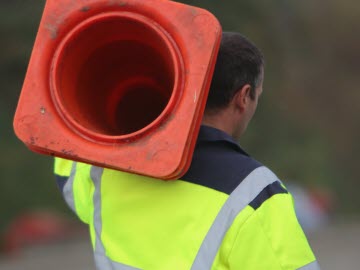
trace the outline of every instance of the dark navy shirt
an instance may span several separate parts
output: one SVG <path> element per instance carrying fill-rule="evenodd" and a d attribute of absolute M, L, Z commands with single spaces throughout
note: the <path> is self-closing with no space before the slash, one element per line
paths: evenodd
<path fill-rule="evenodd" d="M 202 185 L 225 193 L 230 194 L 248 174 L 258 167 L 262 166 L 262 164 L 250 157 L 239 145 L 233 138 L 223 131 L 207 126 L 201 126 L 191 165 L 188 171 L 182 178 L 183 180 Z"/>
<path fill-rule="evenodd" d="M 208 187 L 224 193 L 229 194 L 255 169 L 263 165 L 248 155 L 231 136 L 220 130 L 207 126 L 201 126 L 193 156 L 192 162 L 189 169 L 181 179 L 193 183 Z M 263 202 L 275 194 L 288 192 L 281 186 L 280 182 L 275 182 L 264 189 L 250 205 L 254 208 L 258 208 Z"/>

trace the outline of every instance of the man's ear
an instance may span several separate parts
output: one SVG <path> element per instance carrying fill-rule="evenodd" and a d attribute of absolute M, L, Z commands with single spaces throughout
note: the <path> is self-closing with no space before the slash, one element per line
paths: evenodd
<path fill-rule="evenodd" d="M 251 97 L 250 95 L 251 87 L 249 84 L 246 84 L 236 93 L 233 99 L 233 103 L 234 102 L 236 107 L 240 109 L 241 111 L 245 109 L 248 105 L 250 101 Z"/>

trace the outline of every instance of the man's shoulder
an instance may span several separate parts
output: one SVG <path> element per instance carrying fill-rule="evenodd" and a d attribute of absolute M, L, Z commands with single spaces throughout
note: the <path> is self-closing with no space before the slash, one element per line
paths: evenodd
<path fill-rule="evenodd" d="M 207 142 L 197 145 L 193 157 L 191 165 L 189 169 L 182 179 L 186 181 L 201 185 L 229 194 L 253 171 L 257 168 L 263 166 L 262 164 L 242 151 L 238 146 L 225 141 L 218 141 L 216 142 Z"/>

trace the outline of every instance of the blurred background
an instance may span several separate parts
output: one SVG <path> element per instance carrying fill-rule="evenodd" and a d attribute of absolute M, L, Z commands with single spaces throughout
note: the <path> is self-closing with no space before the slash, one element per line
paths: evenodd
<path fill-rule="evenodd" d="M 223 1 L 198 0 L 181 2 L 205 8 L 217 16 L 225 31 L 241 32 L 255 43 L 264 53 L 266 61 L 264 91 L 256 114 L 241 144 L 250 154 L 269 167 L 282 179 L 294 195 L 299 217 L 323 269 L 357 269 L 356 262 L 360 245 L 360 209 L 358 157 L 360 132 L 359 118 L 360 112 L 360 75 L 360 3 L 355 0 L 307 0 L 297 1 L 293 0 L 253 1 L 249 0 Z M 90 245 L 87 239 L 87 231 L 73 216 L 65 205 L 56 186 L 52 171 L 52 158 L 31 153 L 14 135 L 12 121 L 45 1 L 12 0 L 0 2 L 0 216 L 0 269 L 53 269 L 58 259 L 63 269 L 94 269 Z"/>

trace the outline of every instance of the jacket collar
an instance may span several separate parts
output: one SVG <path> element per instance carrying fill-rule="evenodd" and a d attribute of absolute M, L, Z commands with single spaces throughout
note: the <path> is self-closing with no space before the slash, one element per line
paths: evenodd
<path fill-rule="evenodd" d="M 216 128 L 204 125 L 203 124 L 200 128 L 198 139 L 198 142 L 224 142 L 231 145 L 231 147 L 235 149 L 237 151 L 247 156 L 249 156 L 231 136 L 223 131 Z"/>

